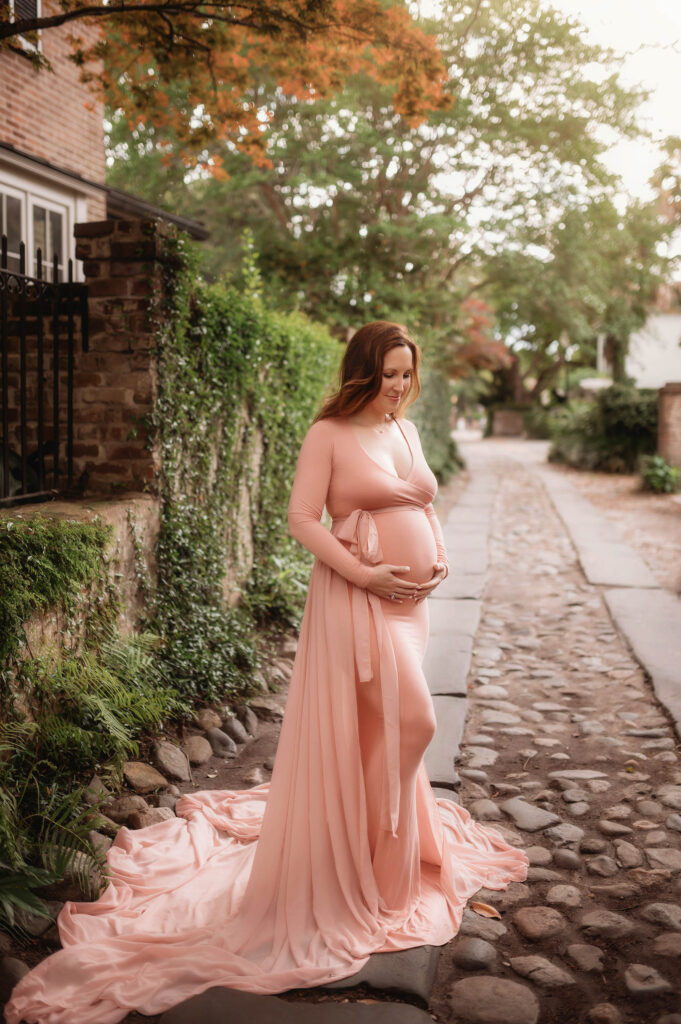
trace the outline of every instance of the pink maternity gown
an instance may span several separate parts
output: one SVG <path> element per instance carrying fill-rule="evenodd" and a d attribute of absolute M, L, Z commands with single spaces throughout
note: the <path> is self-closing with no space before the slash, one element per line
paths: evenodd
<path fill-rule="evenodd" d="M 66 903 L 57 919 L 63 947 L 20 980 L 6 1009 L 7 1024 L 115 1024 L 134 1008 L 151 1016 L 215 985 L 266 994 L 322 984 L 357 973 L 371 953 L 446 942 L 458 932 L 465 902 L 482 886 L 499 889 L 526 877 L 528 858 L 454 802 L 433 797 L 422 758 L 435 729 L 433 706 L 421 667 L 428 631 L 428 603 L 382 599 L 365 589 L 372 565 L 382 561 L 412 567 L 407 577 L 421 582 L 431 578 L 435 560 L 447 561 L 441 532 L 431 504 L 438 485 L 423 456 L 416 427 L 408 420 L 398 420 L 411 452 L 411 467 L 404 480 L 378 465 L 365 451 L 348 419 L 332 418 L 312 424 L 301 449 L 289 507 L 290 533 L 316 554 L 272 779 L 247 791 L 205 791 L 186 795 L 177 803 L 177 818 L 135 832 L 122 827 L 108 855 L 112 880 L 97 902 Z M 325 503 L 333 521 L 331 532 L 319 522 Z"/>

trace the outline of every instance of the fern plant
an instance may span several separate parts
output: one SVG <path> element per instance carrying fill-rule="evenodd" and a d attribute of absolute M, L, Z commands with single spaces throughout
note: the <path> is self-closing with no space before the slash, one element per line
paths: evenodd
<path fill-rule="evenodd" d="M 164 678 L 156 652 L 160 639 L 151 633 L 121 637 L 108 628 L 95 645 L 79 653 L 64 650 L 61 658 L 52 661 L 45 657 L 23 662 L 17 674 L 16 689 L 22 691 L 22 705 L 30 707 L 30 719 L 16 707 L 8 706 L 0 724 L 0 924 L 21 933 L 21 912 L 46 914 L 39 890 L 68 876 L 76 881 L 87 896 L 96 896 L 105 875 L 105 858 L 93 848 L 87 834 L 97 827 L 96 810 L 85 802 L 83 787 L 93 770 L 118 782 L 125 759 L 138 753 L 141 736 L 162 726 L 164 720 L 188 713 L 186 704 Z"/>

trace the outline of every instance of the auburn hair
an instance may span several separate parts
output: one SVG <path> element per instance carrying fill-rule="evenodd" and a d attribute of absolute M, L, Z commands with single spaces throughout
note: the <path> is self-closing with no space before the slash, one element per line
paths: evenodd
<path fill-rule="evenodd" d="M 419 366 L 421 355 L 420 347 L 411 339 L 404 325 L 387 321 L 375 321 L 364 325 L 354 333 L 347 345 L 340 368 L 340 382 L 336 391 L 326 398 L 314 421 L 332 417 L 347 417 L 360 411 L 377 396 L 381 388 L 384 358 L 389 351 L 400 346 L 407 346 L 412 352 L 412 374 L 410 387 L 399 403 L 395 416 L 402 416 L 408 405 L 415 400 L 420 392 Z"/>

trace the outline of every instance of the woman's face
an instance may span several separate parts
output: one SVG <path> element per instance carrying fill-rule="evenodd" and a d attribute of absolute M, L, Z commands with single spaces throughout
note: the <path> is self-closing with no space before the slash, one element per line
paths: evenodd
<path fill-rule="evenodd" d="M 394 412 L 398 409 L 401 400 L 409 390 L 412 382 L 413 362 L 411 349 L 405 345 L 399 345 L 389 350 L 384 357 L 381 379 L 381 386 L 378 394 L 369 405 L 376 413 L 384 414 Z"/>

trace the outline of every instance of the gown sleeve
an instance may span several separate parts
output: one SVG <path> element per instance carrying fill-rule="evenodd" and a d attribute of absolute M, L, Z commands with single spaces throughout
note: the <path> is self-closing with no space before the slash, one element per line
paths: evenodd
<path fill-rule="evenodd" d="M 307 432 L 300 451 L 288 508 L 289 533 L 322 561 L 352 583 L 361 588 L 366 587 L 373 573 L 373 568 L 362 562 L 354 555 L 321 523 L 321 519 L 331 479 L 333 455 L 333 440 L 329 424 L 322 420 L 313 424 Z"/>

